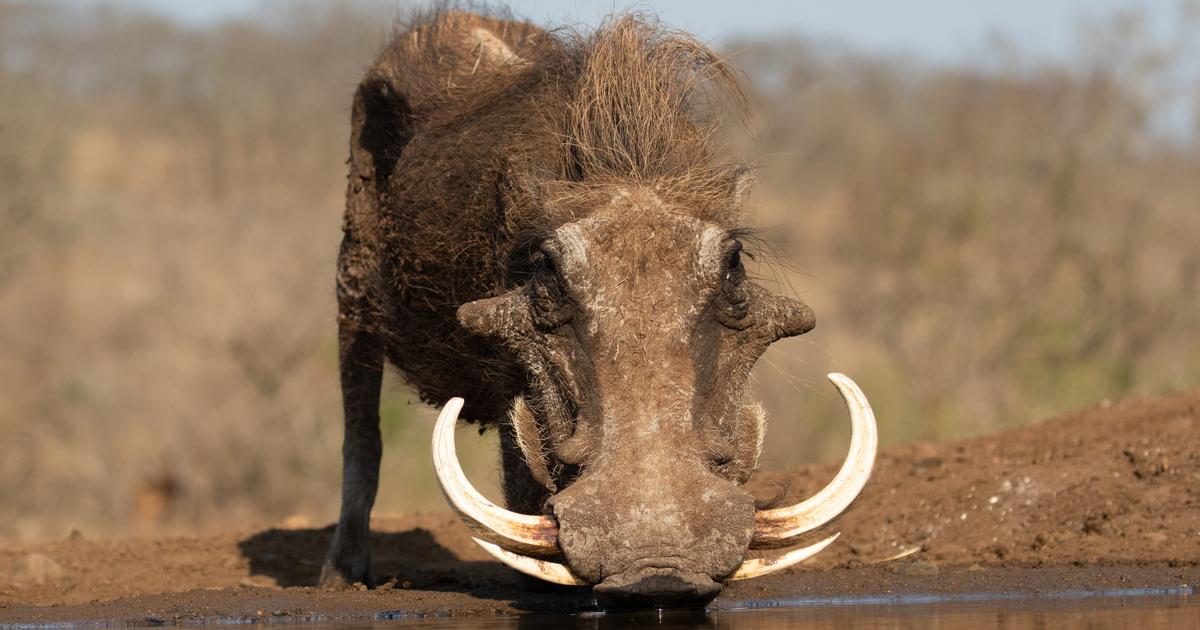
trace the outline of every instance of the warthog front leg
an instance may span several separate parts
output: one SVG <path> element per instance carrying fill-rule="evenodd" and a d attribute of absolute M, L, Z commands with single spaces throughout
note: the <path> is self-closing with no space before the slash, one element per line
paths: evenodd
<path fill-rule="evenodd" d="M 362 293 L 358 291 L 361 267 L 355 264 L 349 237 L 343 243 L 339 264 L 338 290 L 339 306 L 339 358 L 344 417 L 342 496 L 340 517 L 320 575 L 321 586 L 336 586 L 360 582 L 369 584 L 370 572 L 369 521 L 378 486 L 382 444 L 379 422 L 379 407 L 383 368 L 384 347 L 367 322 L 368 313 Z"/>
<path fill-rule="evenodd" d="M 344 425 L 342 496 L 340 516 L 333 539 L 322 568 L 320 582 L 323 587 L 360 582 L 369 583 L 370 551 L 368 539 L 370 513 L 376 497 L 382 448 L 378 409 L 383 367 L 381 350 L 373 338 L 359 332 L 346 330 L 347 326 L 342 324 L 340 334 L 340 367 L 343 396 Z"/>

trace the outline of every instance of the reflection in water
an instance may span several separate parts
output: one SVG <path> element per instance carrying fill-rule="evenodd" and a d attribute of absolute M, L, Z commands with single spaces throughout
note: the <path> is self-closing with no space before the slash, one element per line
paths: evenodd
<path fill-rule="evenodd" d="M 566 628 L 607 629 L 652 628 L 664 630 L 690 628 L 741 629 L 810 628 L 870 628 L 903 630 L 921 628 L 952 630 L 1074 628 L 1101 629 L 1133 628 L 1200 629 L 1200 596 L 1180 596 L 1094 597 L 1074 599 L 1036 599 L 908 604 L 848 604 L 712 611 L 678 611 L 618 613 L 583 613 L 571 615 L 533 615 L 479 619 L 465 618 L 392 621 L 363 625 L 378 630 L 389 630 L 416 626 L 468 628 L 482 630 L 515 628 L 533 630 Z"/>
<path fill-rule="evenodd" d="M 1086 628 L 1090 629 L 1159 628 L 1171 629 L 1200 628 L 1200 599 L 1194 598 L 1150 598 L 1059 600 L 1014 600 L 999 602 L 964 602 L 914 605 L 908 604 L 857 607 L 843 606 L 814 609 L 797 609 L 737 612 L 727 621 L 719 618 L 714 625 L 719 628 L 865 628 L 894 629 L 937 628 L 947 630 L 979 630 L 987 628 L 1001 628 L 1014 630 L 1031 629 Z"/>

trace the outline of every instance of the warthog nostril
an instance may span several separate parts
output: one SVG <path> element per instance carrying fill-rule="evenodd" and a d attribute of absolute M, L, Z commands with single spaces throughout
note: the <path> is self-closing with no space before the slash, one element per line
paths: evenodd
<path fill-rule="evenodd" d="M 628 572 L 612 576 L 592 588 L 598 604 L 607 608 L 687 607 L 692 606 L 697 607 L 705 605 L 720 592 L 721 586 L 706 575 L 694 573 L 682 573 L 673 569 L 648 568 L 633 572 Z"/>

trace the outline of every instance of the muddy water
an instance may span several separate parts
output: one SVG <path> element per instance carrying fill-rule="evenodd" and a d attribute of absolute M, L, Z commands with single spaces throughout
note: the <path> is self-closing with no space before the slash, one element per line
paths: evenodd
<path fill-rule="evenodd" d="M 482 630 L 515 628 L 536 630 L 564 628 L 591 628 L 602 629 L 653 628 L 670 629 L 695 628 L 761 629 L 790 628 L 862 628 L 887 629 L 932 628 L 947 630 L 1077 628 L 1098 629 L 1117 628 L 1200 629 L 1200 596 L 1192 593 L 1165 595 L 1134 591 L 1121 595 L 1082 595 L 1067 593 L 1030 599 L 974 597 L 939 600 L 935 597 L 886 603 L 878 598 L 819 602 L 743 602 L 711 611 L 669 611 L 625 613 L 588 612 L 571 615 L 530 615 L 481 619 L 451 618 L 404 619 L 399 613 L 393 619 L 352 626 L 358 628 L 379 630 L 415 627 L 446 628 L 452 627 Z"/>

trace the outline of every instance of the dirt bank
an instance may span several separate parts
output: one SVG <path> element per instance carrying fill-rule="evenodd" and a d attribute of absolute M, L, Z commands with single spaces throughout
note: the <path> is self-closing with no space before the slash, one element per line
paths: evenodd
<path fill-rule="evenodd" d="M 872 482 L 858 503 L 837 525 L 844 535 L 830 550 L 796 571 L 733 585 L 714 604 L 721 608 L 752 600 L 939 593 L 1016 592 L 1099 589 L 1172 588 L 1200 583 L 1200 393 L 1106 405 L 1004 433 L 951 443 L 903 445 L 881 453 Z M 587 603 L 586 593 L 535 584 L 488 560 L 449 513 L 380 518 L 374 524 L 375 572 L 384 585 L 371 591 L 327 592 L 312 588 L 330 529 L 267 529 L 208 537 L 100 541 L 82 536 L 32 547 L 0 549 L 0 622 L 86 620 L 172 621 L 217 618 L 371 617 L 390 610 L 411 614 L 500 614 L 530 610 L 572 610 Z M 765 476 L 754 486 L 765 496 L 786 481 L 791 495 L 807 494 L 830 478 L 833 466 L 815 466 L 786 478 Z"/>

